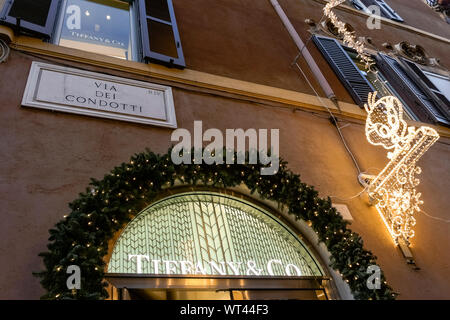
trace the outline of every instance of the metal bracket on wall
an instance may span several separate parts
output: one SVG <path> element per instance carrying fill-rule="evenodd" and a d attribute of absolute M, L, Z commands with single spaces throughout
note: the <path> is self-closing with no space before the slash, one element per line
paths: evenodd
<path fill-rule="evenodd" d="M 405 259 L 406 263 L 412 267 L 414 271 L 415 270 L 420 270 L 420 267 L 417 266 L 413 255 L 409 247 L 404 241 L 403 239 L 399 239 L 398 247 L 400 250 L 402 254 Z"/>

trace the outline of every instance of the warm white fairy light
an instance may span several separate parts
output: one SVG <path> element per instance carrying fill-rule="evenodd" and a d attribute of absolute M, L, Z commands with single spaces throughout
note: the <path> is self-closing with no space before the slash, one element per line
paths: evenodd
<path fill-rule="evenodd" d="M 366 135 L 369 142 L 374 145 L 379 145 L 390 151 L 387 158 L 391 160 L 382 171 L 376 176 L 361 174 L 360 181 L 366 185 L 370 198 L 375 202 L 375 206 L 396 244 L 400 241 L 407 245 L 414 234 L 413 228 L 416 223 L 414 213 L 419 212 L 422 202 L 420 198 L 421 194 L 415 191 L 420 181 L 415 178 L 415 174 L 421 174 L 421 169 L 415 165 L 423 154 L 439 139 L 439 135 L 434 129 L 424 126 L 419 128 L 409 127 L 403 119 L 403 107 L 401 103 L 396 97 L 388 96 L 382 98 L 377 101 L 377 92 L 369 93 L 368 102 L 365 106 L 368 113 L 366 124 Z M 346 24 L 338 19 L 332 9 L 342 4 L 346 0 L 330 0 L 323 9 L 325 15 L 337 29 L 343 37 L 343 42 L 358 53 L 358 57 L 369 72 L 377 73 L 372 68 L 374 62 L 370 55 L 366 53 L 364 45 L 361 41 L 357 40 L 353 32 L 347 30 Z"/>
<path fill-rule="evenodd" d="M 348 31 L 345 23 L 339 20 L 336 15 L 332 10 L 333 8 L 338 6 L 347 0 L 330 0 L 326 5 L 323 10 L 326 17 L 330 19 L 331 23 L 337 28 L 339 33 L 343 35 L 343 42 L 349 47 L 354 49 L 358 54 L 359 59 L 364 63 L 367 70 L 371 70 L 372 65 L 374 65 L 374 62 L 370 55 L 365 52 L 365 47 L 363 43 L 357 39 L 353 32 Z"/>
<path fill-rule="evenodd" d="M 414 188 L 421 182 L 414 176 L 421 173 L 421 169 L 415 165 L 423 154 L 439 139 L 439 135 L 434 129 L 424 126 L 419 128 L 409 127 L 403 119 L 403 107 L 400 101 L 395 97 L 389 96 L 376 100 L 377 92 L 369 94 L 368 104 L 364 107 L 368 113 L 366 124 L 366 135 L 369 142 L 374 145 L 380 145 L 389 150 L 388 157 L 390 161 L 378 176 L 359 175 L 367 184 L 369 197 L 376 202 L 376 207 L 395 242 L 402 240 L 408 245 L 410 240 L 414 235 L 413 228 L 416 222 L 413 214 L 421 210 L 419 206 L 424 203 L 420 200 L 421 194 Z"/>

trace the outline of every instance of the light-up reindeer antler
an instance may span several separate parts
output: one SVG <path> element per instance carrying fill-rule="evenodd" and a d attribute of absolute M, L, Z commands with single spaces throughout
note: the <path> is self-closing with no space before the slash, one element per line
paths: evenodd
<path fill-rule="evenodd" d="M 403 119 L 403 105 L 396 97 L 390 96 L 383 97 L 377 101 L 377 92 L 369 93 L 368 102 L 365 106 L 368 116 L 366 122 L 366 135 L 369 142 L 374 145 L 380 145 L 389 150 L 394 149 L 394 154 L 398 151 L 408 138 L 408 136 L 414 133 L 415 129 L 412 127 L 408 128 L 407 124 Z M 387 158 L 391 158 L 391 152 Z"/>

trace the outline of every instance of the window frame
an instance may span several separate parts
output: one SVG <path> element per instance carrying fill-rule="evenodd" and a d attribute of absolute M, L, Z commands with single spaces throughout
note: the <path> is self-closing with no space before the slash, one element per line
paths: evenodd
<path fill-rule="evenodd" d="M 24 29 L 28 32 L 35 34 L 40 35 L 46 38 L 51 38 L 53 34 L 55 24 L 59 10 L 61 0 L 49 0 L 51 1 L 49 9 L 46 20 L 45 26 L 38 25 L 27 21 L 20 18 L 20 29 Z M 17 18 L 10 16 L 9 14 L 16 0 L 7 0 L 4 5 L 0 12 L 0 21 L 10 25 L 17 26 Z"/>
<path fill-rule="evenodd" d="M 391 95 L 395 96 L 398 100 L 399 99 L 403 106 L 404 110 L 409 118 L 412 120 L 416 121 L 420 121 L 420 120 L 414 113 L 408 105 L 395 89 L 390 83 L 380 69 L 377 63 L 375 63 L 375 67 L 377 68 L 377 73 L 379 78 L 378 80 L 382 82 Z M 355 53 L 353 54 L 357 54 L 356 50 L 352 48 L 345 46 L 341 45 L 345 51 L 349 51 Z M 371 55 L 375 62 L 376 60 L 376 55 Z M 362 71 L 361 70 L 362 76 L 366 77 Z M 366 78 L 368 82 L 372 82 L 367 78 Z M 375 90 L 376 90 L 375 86 L 373 85 Z M 353 60 L 351 56 L 349 57 Z"/>
<path fill-rule="evenodd" d="M 372 85 L 362 73 L 361 71 L 354 62 L 340 42 L 334 38 L 324 36 L 316 34 L 312 38 L 315 43 L 317 48 L 327 62 L 330 67 L 333 71 L 356 104 L 363 108 L 368 98 L 367 96 L 361 97 L 357 89 L 351 84 L 356 82 L 356 79 L 352 79 L 346 76 L 341 68 L 333 60 L 328 52 L 323 51 L 327 51 L 321 41 L 322 40 L 327 40 L 334 41 L 342 52 L 346 57 L 348 61 L 359 74 L 361 78 L 366 85 L 370 88 L 371 92 L 374 92 L 375 90 Z"/>
<path fill-rule="evenodd" d="M 126 61 L 133 61 L 142 62 L 142 58 L 141 49 L 139 45 L 139 28 L 137 9 L 135 0 L 117 0 L 128 3 L 130 6 L 129 10 L 130 20 L 130 28 L 131 54 L 131 58 Z M 62 0 L 58 10 L 55 26 L 55 31 L 51 39 L 51 42 L 59 46 L 60 39 L 64 22 L 65 10 L 67 8 L 67 4 L 68 0 Z"/>
<path fill-rule="evenodd" d="M 371 0 L 373 3 L 373 5 L 377 5 L 380 8 L 381 12 L 381 17 L 382 17 L 395 21 L 400 22 L 404 22 L 404 19 L 390 6 L 383 0 Z M 372 13 L 364 3 L 359 0 L 351 0 L 352 3 L 354 7 L 362 7 L 361 11 L 363 11 L 368 14 L 371 15 Z"/>
<path fill-rule="evenodd" d="M 395 78 L 391 81 L 397 81 L 397 85 L 403 89 L 403 95 L 405 95 L 405 100 L 409 100 L 414 105 L 410 106 L 414 114 L 419 118 L 421 122 L 450 126 L 450 119 L 442 111 L 435 97 L 423 89 L 424 85 L 422 81 L 415 75 L 402 63 L 401 58 L 397 58 L 380 52 L 377 57 L 377 61 L 382 67 L 381 69 L 390 74 L 388 78 Z M 436 114 L 443 119 L 442 120 L 437 117 Z"/>
<path fill-rule="evenodd" d="M 441 113 L 450 121 L 450 102 L 426 75 L 423 69 L 413 61 L 400 57 L 400 61 L 402 66 L 410 75 L 426 94 L 434 101 L 438 108 Z M 447 102 L 441 99 L 440 95 L 444 96 Z"/>
<path fill-rule="evenodd" d="M 433 91 L 437 91 L 441 94 L 445 95 L 436 85 L 430 78 L 431 77 L 437 78 L 445 80 L 450 83 L 450 76 L 446 76 L 441 74 L 426 70 L 422 70 L 422 71 L 436 88 L 436 89 L 431 88 L 429 89 Z M 446 97 L 449 102 L 450 100 L 450 98 L 447 98 L 447 95 Z"/>
<path fill-rule="evenodd" d="M 170 23 L 166 21 L 147 15 L 145 0 L 137 0 L 139 7 L 140 32 L 142 41 L 142 51 L 144 60 L 161 62 L 170 67 L 186 68 L 186 65 L 184 55 L 177 23 L 172 0 L 165 0 L 167 2 L 170 18 Z M 150 36 L 148 32 L 148 24 L 147 19 L 148 19 L 171 26 L 173 33 L 178 56 L 178 58 L 169 56 L 153 51 L 152 50 L 150 44 Z"/>
<path fill-rule="evenodd" d="M 375 0 L 375 2 L 377 2 L 384 13 L 389 16 L 388 18 L 395 21 L 399 22 L 403 22 L 404 21 L 396 11 L 383 0 Z"/>

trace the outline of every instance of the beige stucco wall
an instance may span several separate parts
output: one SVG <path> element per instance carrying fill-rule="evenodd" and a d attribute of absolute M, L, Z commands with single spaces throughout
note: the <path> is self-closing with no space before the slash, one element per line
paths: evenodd
<path fill-rule="evenodd" d="M 0 255 L 4 258 L 0 263 L 0 272 L 8 276 L 0 278 L 0 298 L 37 298 L 43 293 L 38 281 L 30 273 L 41 269 L 42 263 L 37 254 L 46 249 L 48 230 L 68 212 L 67 204 L 86 188 L 91 177 L 100 178 L 116 165 L 128 160 L 131 155 L 147 148 L 164 154 L 170 144 L 171 129 L 140 125 L 129 123 L 25 108 L 20 105 L 30 63 L 34 58 L 14 52 L 8 62 L 0 66 L 0 73 L 11 75 L 8 79 L 0 77 L 0 92 L 3 102 L 0 106 L 0 133 L 2 137 L 0 141 L 0 199 L 2 214 Z M 193 129 L 193 120 L 203 120 L 204 128 L 217 128 L 223 131 L 227 128 L 280 128 L 280 155 L 288 161 L 290 169 L 301 174 L 304 181 L 316 187 L 323 196 L 330 195 L 347 198 L 358 193 L 361 189 L 356 180 L 357 173 L 334 128 L 324 115 L 279 108 L 174 87 L 174 98 L 179 128 Z M 376 254 L 389 282 L 405 298 L 437 299 L 450 297 L 450 281 L 447 275 L 450 257 L 447 225 L 419 215 L 416 229 L 417 237 L 412 240 L 412 247 L 422 271 L 414 271 L 405 263 L 400 253 L 394 246 L 382 222 L 373 208 L 368 206 L 365 196 L 347 202 L 354 219 L 352 229 L 361 234 L 367 247 Z M 448 139 L 443 139 L 426 154 L 421 162 L 424 171 L 420 188 L 425 202 L 424 209 L 435 216 L 445 217 L 448 213 L 446 191 L 450 189 Z M 363 170 L 382 167 L 386 162 L 385 153 L 382 149 L 371 146 L 366 142 L 363 123 L 352 122 L 343 131 Z"/>

